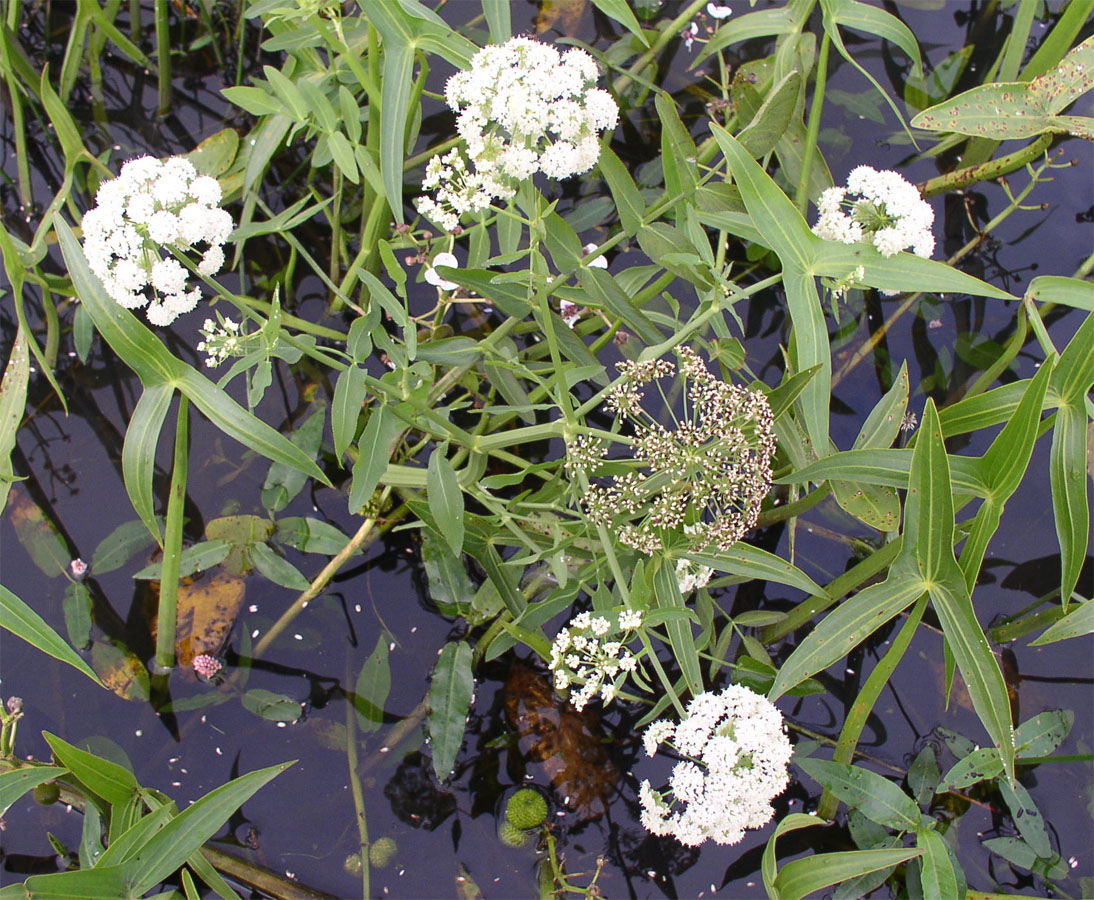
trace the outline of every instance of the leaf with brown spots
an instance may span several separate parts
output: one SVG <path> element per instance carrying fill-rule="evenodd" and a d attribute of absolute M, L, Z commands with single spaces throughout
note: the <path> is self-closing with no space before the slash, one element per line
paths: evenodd
<path fill-rule="evenodd" d="M 23 491 L 13 487 L 11 492 L 8 515 L 18 538 L 37 567 L 48 576 L 54 577 L 63 573 L 69 564 L 71 557 L 64 540 L 53 523 L 39 506 Z"/>
<path fill-rule="evenodd" d="M 569 799 L 569 806 L 584 820 L 599 818 L 605 813 L 608 795 L 618 783 L 618 772 L 609 760 L 602 743 L 599 716 L 591 710 L 577 711 L 568 703 L 557 696 L 548 678 L 523 665 L 512 666 L 507 682 L 505 702 L 508 719 L 519 735 L 519 747 L 527 759 L 542 763 L 558 796 Z"/>
<path fill-rule="evenodd" d="M 556 26 L 561 33 L 571 36 L 575 34 L 578 26 L 586 7 L 586 0 L 542 0 L 536 22 L 536 33 L 541 34 Z"/>
<path fill-rule="evenodd" d="M 225 572 L 219 572 L 212 577 L 194 581 L 184 581 L 178 588 L 176 649 L 179 666 L 191 666 L 194 657 L 201 654 L 219 655 L 234 625 L 245 596 L 245 583 L 243 577 Z M 153 637 L 157 631 L 157 622 L 153 619 L 151 626 Z M 158 583 L 154 583 L 152 594 L 158 597 Z"/>
<path fill-rule="evenodd" d="M 91 666 L 99 676 L 103 684 L 123 699 L 135 701 L 148 701 L 150 694 L 150 682 L 147 670 L 138 658 L 121 643 L 94 642 L 91 649 Z"/>

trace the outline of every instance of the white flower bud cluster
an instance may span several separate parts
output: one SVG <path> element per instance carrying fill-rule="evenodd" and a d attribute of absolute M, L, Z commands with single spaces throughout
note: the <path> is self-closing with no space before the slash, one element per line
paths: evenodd
<path fill-rule="evenodd" d="M 812 231 L 824 239 L 848 243 L 870 240 L 883 256 L 890 257 L 905 249 L 910 249 L 918 256 L 929 258 L 934 250 L 935 241 L 932 230 L 934 219 L 933 209 L 920 195 L 918 189 L 896 172 L 887 170 L 879 171 L 865 165 L 857 167 L 849 173 L 847 187 L 831 187 L 822 192 L 818 202 L 820 217 Z"/>
<path fill-rule="evenodd" d="M 692 592 L 706 586 L 713 575 L 713 569 L 703 565 L 697 564 L 685 559 L 680 559 L 677 563 L 675 573 L 681 595 L 686 597 Z M 685 526 L 685 533 L 688 533 L 689 526 Z"/>
<path fill-rule="evenodd" d="M 200 332 L 203 340 L 197 344 L 196 350 L 208 354 L 205 363 L 206 367 L 216 367 L 230 357 L 243 355 L 243 346 L 249 335 L 241 330 L 241 325 L 228 317 L 218 324 L 207 317 Z"/>
<path fill-rule="evenodd" d="M 555 690 L 563 691 L 574 683 L 582 686 L 570 695 L 570 703 L 580 711 L 598 691 L 604 703 L 610 702 L 629 673 L 636 671 L 638 660 L 625 646 L 642 622 L 641 612 L 634 610 L 624 610 L 619 613 L 615 624 L 605 616 L 594 616 L 588 612 L 580 613 L 554 638 L 549 666 L 554 674 Z"/>
<path fill-rule="evenodd" d="M 102 184 L 96 195 L 96 206 L 86 212 L 82 222 L 84 251 L 90 267 L 113 299 L 130 310 L 147 306 L 147 317 L 153 325 L 168 325 L 179 315 L 194 309 L 200 297 L 200 288 L 186 289 L 187 270 L 173 257 L 162 257 L 160 248 L 173 248 L 183 253 L 198 244 L 206 244 L 197 268 L 200 274 L 210 277 L 220 270 L 225 258 L 222 246 L 235 226 L 230 214 L 218 207 L 222 192 L 216 178 L 199 174 L 191 163 L 181 156 L 162 160 L 142 156 L 124 164 L 118 177 Z M 152 298 L 145 292 L 151 286 Z"/>
<path fill-rule="evenodd" d="M 647 755 L 654 756 L 661 744 L 666 744 L 686 758 L 674 766 L 667 791 L 655 791 L 648 779 L 640 783 L 641 822 L 652 834 L 673 836 L 682 843 L 695 846 L 709 839 L 725 845 L 739 843 L 747 829 L 760 828 L 775 814 L 770 802 L 786 789 L 792 747 L 785 733 L 782 715 L 771 702 L 742 685 L 730 685 L 719 693 L 706 692 L 694 697 L 687 709 L 688 717 L 677 725 L 667 720 L 656 720 L 646 730 L 643 741 Z"/>
<path fill-rule="evenodd" d="M 499 45 L 487 46 L 475 54 L 468 70 L 458 72 L 449 79 L 444 92 L 449 105 L 457 114 L 457 132 L 465 140 L 472 171 L 457 150 L 430 161 L 422 189 L 436 191 L 435 197 L 421 196 L 415 205 L 420 213 L 447 230 L 454 230 L 464 214 L 486 208 L 494 200 L 513 197 L 516 183 L 540 171 L 557 180 L 588 171 L 599 157 L 599 134 L 616 125 L 619 109 L 608 91 L 594 87 L 599 74 L 594 57 L 577 47 L 560 54 L 553 46 L 519 36 Z"/>

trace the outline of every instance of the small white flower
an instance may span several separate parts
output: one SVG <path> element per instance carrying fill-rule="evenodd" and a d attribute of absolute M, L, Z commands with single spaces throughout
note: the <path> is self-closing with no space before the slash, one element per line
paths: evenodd
<path fill-rule="evenodd" d="M 564 300 L 560 300 L 560 316 L 565 324 L 570 328 L 573 329 L 580 318 L 580 307 L 570 301 Z"/>
<path fill-rule="evenodd" d="M 590 267 L 595 267 L 604 269 L 608 269 L 608 262 L 605 256 L 601 255 L 591 260 L 586 264 Z M 592 243 L 584 245 L 583 250 L 584 255 L 587 256 L 599 249 L 599 245 Z"/>
<path fill-rule="evenodd" d="M 446 280 L 435 271 L 435 266 L 444 266 L 452 268 L 458 268 L 458 260 L 453 254 L 446 252 L 441 252 L 434 257 L 431 267 L 426 270 L 424 277 L 426 282 L 445 291 L 452 291 L 460 286 L 456 283 Z"/>
<path fill-rule="evenodd" d="M 708 15 L 716 19 L 724 19 L 731 15 L 733 11 L 731 7 L 726 5 L 717 5 L 712 2 L 707 4 L 706 10 Z"/>

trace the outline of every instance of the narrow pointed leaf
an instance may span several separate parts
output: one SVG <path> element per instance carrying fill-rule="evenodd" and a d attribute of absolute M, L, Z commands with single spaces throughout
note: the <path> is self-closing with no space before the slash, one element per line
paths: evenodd
<path fill-rule="evenodd" d="M 128 802 L 139 789 L 135 776 L 128 770 L 118 764 L 102 758 L 72 745 L 47 731 L 42 733 L 52 750 L 54 757 L 67 768 L 90 790 L 114 806 L 119 806 Z"/>
<path fill-rule="evenodd" d="M 886 849 L 836 852 L 819 854 L 791 861 L 783 866 L 774 882 L 774 892 L 769 895 L 782 900 L 799 900 L 824 888 L 871 872 L 901 864 L 921 855 L 921 849 Z"/>
<path fill-rule="evenodd" d="M 43 652 L 79 670 L 98 684 L 102 684 L 100 679 L 88 665 L 32 608 L 6 588 L 0 585 L 0 610 L 3 628 L 31 644 Z"/>
<path fill-rule="evenodd" d="M 1054 429 L 1050 454 L 1050 479 L 1054 516 L 1061 553 L 1061 598 L 1065 609 L 1075 589 L 1084 563 L 1089 539 L 1090 519 L 1086 466 L 1087 417 L 1084 410 L 1077 404 L 1059 408 Z"/>
<path fill-rule="evenodd" d="M 21 327 L 18 327 L 0 386 L 0 512 L 4 510 L 13 472 L 10 455 L 15 446 L 17 432 L 25 411 L 30 369 L 27 341 Z"/>
<path fill-rule="evenodd" d="M 358 444 L 359 456 L 354 466 L 349 499 L 350 513 L 357 513 L 368 501 L 378 485 L 390 459 L 391 443 L 401 429 L 397 418 L 386 404 L 373 409 Z"/>
<path fill-rule="evenodd" d="M 151 838 L 140 851 L 126 862 L 123 867 L 134 895 L 139 896 L 164 879 L 177 869 L 224 825 L 236 810 L 262 787 L 292 764 L 291 762 L 255 771 L 233 780 L 209 793 L 181 812 Z"/>
<path fill-rule="evenodd" d="M 441 447 L 435 448 L 429 459 L 427 477 L 427 493 L 430 510 L 445 540 L 458 557 L 463 548 L 465 528 L 464 521 L 464 500 L 455 471 L 451 463 L 445 456 Z"/>
<path fill-rule="evenodd" d="M 999 789 L 1011 813 L 1011 817 L 1022 837 L 1040 858 L 1047 858 L 1052 856 L 1052 848 L 1043 817 L 1026 788 L 1018 780 L 1010 784 L 1004 780 L 999 782 Z"/>
<path fill-rule="evenodd" d="M 388 639 L 387 634 L 381 633 L 373 651 L 363 665 L 356 681 L 353 701 L 359 730 L 367 733 L 379 729 L 383 723 L 384 708 L 391 686 Z"/>
<path fill-rule="evenodd" d="M 1094 601 L 1089 600 L 1081 603 L 1072 603 L 1072 608 L 1067 615 L 1057 621 L 1036 639 L 1030 642 L 1030 646 L 1038 646 L 1052 643 L 1058 641 L 1094 633 Z"/>
<path fill-rule="evenodd" d="M 672 617 L 665 622 L 665 627 L 669 637 L 674 656 L 686 681 L 686 686 L 694 697 L 703 691 L 702 672 L 691 624 L 689 620 L 683 617 Z M 654 591 L 658 608 L 664 610 L 685 609 L 686 605 L 673 569 L 668 561 L 662 561 L 654 576 Z"/>
<path fill-rule="evenodd" d="M 163 536 L 155 511 L 154 479 L 157 443 L 174 394 L 174 388 L 169 384 L 159 384 L 146 387 L 133 410 L 123 443 L 122 460 L 123 480 L 133 508 L 157 543 L 162 543 Z"/>
<path fill-rule="evenodd" d="M 695 563 L 729 574 L 764 580 L 796 588 L 814 596 L 825 596 L 825 591 L 798 567 L 776 555 L 762 549 L 739 541 L 725 551 L 686 554 L 685 558 Z"/>

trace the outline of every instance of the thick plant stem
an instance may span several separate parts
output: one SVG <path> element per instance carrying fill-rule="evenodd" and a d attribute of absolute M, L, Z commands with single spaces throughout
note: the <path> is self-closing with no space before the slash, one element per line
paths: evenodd
<path fill-rule="evenodd" d="M 180 395 L 176 429 L 172 474 L 168 502 L 157 618 L 157 631 L 155 665 L 161 674 L 174 667 L 177 617 L 177 598 L 182 547 L 183 514 L 186 494 L 188 461 L 188 417 L 189 401 L 184 395 Z"/>
<path fill-rule="evenodd" d="M 796 195 L 796 203 L 803 216 L 807 213 L 812 166 L 816 151 L 824 102 L 828 64 L 828 57 L 831 40 L 828 32 L 825 31 L 819 52 L 816 70 L 816 78 L 813 99 Z"/>
<path fill-rule="evenodd" d="M 171 101 L 171 81 L 170 40 L 168 16 L 168 0 L 155 0 L 155 28 L 158 75 L 158 111 L 161 116 L 165 115 L 170 111 Z"/>
<path fill-rule="evenodd" d="M 1034 160 L 1050 147 L 1053 134 L 1043 134 L 1035 141 L 1020 150 L 981 164 L 968 166 L 951 172 L 939 175 L 917 185 L 921 194 L 925 199 L 950 191 L 962 189 L 975 183 L 994 179 L 1017 170 Z"/>

